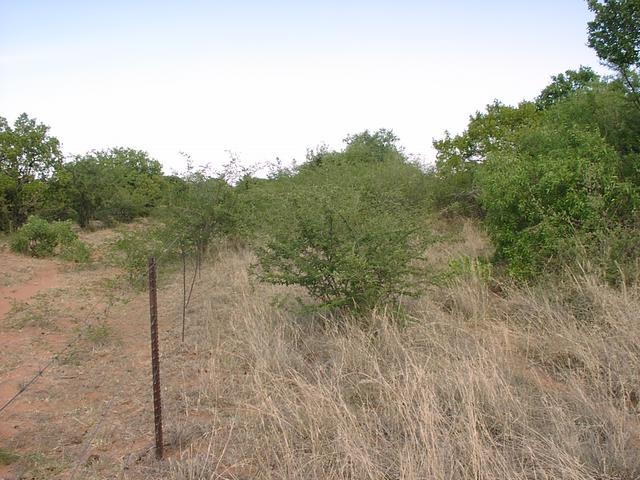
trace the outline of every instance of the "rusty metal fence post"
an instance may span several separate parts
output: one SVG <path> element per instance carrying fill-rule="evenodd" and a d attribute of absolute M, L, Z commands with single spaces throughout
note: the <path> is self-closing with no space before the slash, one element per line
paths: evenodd
<path fill-rule="evenodd" d="M 152 375 L 153 387 L 154 418 L 155 430 L 155 455 L 157 459 L 162 459 L 163 455 L 162 409 L 161 404 L 160 372 L 159 357 L 158 334 L 157 297 L 156 266 L 156 261 L 154 257 L 149 257 L 148 263 L 149 285 L 149 296 L 151 336 Z"/>
<path fill-rule="evenodd" d="M 182 316 L 182 330 L 181 341 L 184 342 L 185 338 L 186 309 L 187 308 L 186 291 L 186 254 L 184 249 L 182 249 L 183 276 L 183 293 Z"/>

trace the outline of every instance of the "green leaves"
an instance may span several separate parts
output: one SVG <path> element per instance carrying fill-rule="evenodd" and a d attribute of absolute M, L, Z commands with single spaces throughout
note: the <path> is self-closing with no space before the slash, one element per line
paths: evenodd
<path fill-rule="evenodd" d="M 270 283 L 302 286 L 316 302 L 315 307 L 327 309 L 339 308 L 364 311 L 384 303 L 396 301 L 400 296 L 415 294 L 422 280 L 419 258 L 427 236 L 421 222 L 426 195 L 423 185 L 423 175 L 418 168 L 395 157 L 396 150 L 382 156 L 388 159 L 380 161 L 376 153 L 352 163 L 348 147 L 344 152 L 332 152 L 331 161 L 302 166 L 298 174 L 272 182 L 274 195 L 267 200 L 271 208 L 277 209 L 266 241 L 258 250 L 258 260 L 255 271 L 259 278 Z"/>
<path fill-rule="evenodd" d="M 10 246 L 13 251 L 36 257 L 48 257 L 58 254 L 66 260 L 85 263 L 90 260 L 90 252 L 87 246 L 79 240 L 76 234 L 72 230 L 70 221 L 60 222 L 49 222 L 37 216 L 31 216 L 25 224 L 11 237 Z"/>
<path fill-rule="evenodd" d="M 30 190 L 28 186 L 34 182 L 41 182 L 49 178 L 52 174 L 61 164 L 62 158 L 59 141 L 48 133 L 49 127 L 30 118 L 24 113 L 19 116 L 11 127 L 5 118 L 0 117 L 0 230 L 10 230 L 20 225 L 26 220 L 27 216 L 35 211 L 39 205 L 35 201 L 33 194 L 37 187 Z"/>
<path fill-rule="evenodd" d="M 478 194 L 475 183 L 475 176 L 479 166 L 490 153 L 509 147 L 514 143 L 517 132 L 524 126 L 535 122 L 538 115 L 535 105 L 530 102 L 523 102 L 517 107 L 507 106 L 497 101 L 486 106 L 486 111 L 477 113 L 471 117 L 467 128 L 461 135 L 451 136 L 447 131 L 444 138 L 433 142 L 437 155 L 435 173 L 437 181 L 431 186 L 431 196 L 434 207 L 446 213 L 478 217 L 482 215 L 482 210 L 478 200 Z"/>
<path fill-rule="evenodd" d="M 578 71 L 572 70 L 568 70 L 552 77 L 552 83 L 543 89 L 541 93 L 536 99 L 536 105 L 541 110 L 551 106 L 575 92 L 581 89 L 589 89 L 600 82 L 599 76 L 589 67 L 581 66 Z"/>
<path fill-rule="evenodd" d="M 593 48 L 602 60 L 620 71 L 640 68 L 640 1 L 636 0 L 588 0 L 589 9 L 595 13 L 595 19 L 588 23 L 589 41 L 589 46 Z"/>
<path fill-rule="evenodd" d="M 49 127 L 41 123 L 37 123 L 36 119 L 30 119 L 24 112 L 16 120 L 12 129 L 4 117 L 0 121 L 0 172 L 15 178 L 18 183 L 25 183 L 37 179 L 43 179 L 50 175 L 54 168 L 60 165 L 62 159 L 59 140 L 48 135 Z"/>
<path fill-rule="evenodd" d="M 620 202 L 628 199 L 629 191 L 637 204 L 640 197 L 638 189 L 619 177 L 617 166 L 620 158 L 595 129 L 548 124 L 521 131 L 521 141 L 510 150 L 497 153 L 489 157 L 478 177 L 483 203 L 487 212 L 485 222 L 499 258 L 507 260 L 510 273 L 519 278 L 528 279 L 544 271 L 549 263 L 563 257 L 563 252 L 574 238 L 607 230 L 612 225 L 621 225 L 633 218 L 619 209 Z"/>
<path fill-rule="evenodd" d="M 117 148 L 104 151 L 95 151 L 79 157 L 64 165 L 61 179 L 64 183 L 62 194 L 66 195 L 80 226 L 85 227 L 93 220 L 99 220 L 109 224 L 115 221 L 129 221 L 137 217 L 148 215 L 161 198 L 163 182 L 162 171 L 159 162 L 150 158 L 146 152 L 130 149 Z"/>
<path fill-rule="evenodd" d="M 631 93 L 635 105 L 640 110 L 640 80 L 638 76 L 640 72 L 640 0 L 588 0 L 589 9 L 595 13 L 595 19 L 588 24 L 589 40 L 589 46 L 594 49 L 602 61 L 617 71 L 624 80 Z"/>

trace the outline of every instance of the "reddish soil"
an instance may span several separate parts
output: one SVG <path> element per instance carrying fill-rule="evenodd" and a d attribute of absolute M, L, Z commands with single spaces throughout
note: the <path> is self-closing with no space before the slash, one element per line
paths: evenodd
<path fill-rule="evenodd" d="M 152 409 L 150 405 L 148 294 L 133 289 L 122 279 L 118 270 L 97 261 L 86 267 L 53 260 L 34 259 L 0 251 L 0 408 L 59 351 L 65 350 L 35 382 L 0 414 L 0 480 L 54 478 L 111 478 L 119 476 L 131 464 L 148 458 L 148 447 L 153 438 Z M 181 291 L 167 282 L 166 275 L 159 293 L 162 357 L 182 354 L 175 335 L 181 309 Z M 110 234 L 103 232 L 89 235 L 88 242 L 99 247 Z M 2 465 L 2 453 L 9 452 L 17 458 L 8 465 Z M 164 367 L 163 372 L 167 385 L 171 383 L 172 368 Z M 142 476 L 126 478 L 152 478 L 151 471 Z M 171 390 L 166 388 L 168 397 L 167 402 L 172 402 Z"/>
<path fill-rule="evenodd" d="M 8 315 L 15 302 L 28 300 L 39 292 L 59 285 L 58 267 L 53 261 L 24 258 L 6 253 L 0 253 L 0 263 L 4 266 L 3 281 L 8 283 L 16 277 L 20 280 L 18 275 L 12 276 L 12 272 L 21 272 L 29 276 L 27 281 L 0 287 L 0 326 L 5 327 Z M 30 355 L 25 358 L 14 369 L 0 377 L 0 405 L 4 405 L 19 389 L 24 379 L 38 370 L 38 366 L 46 357 L 45 352 L 30 349 L 29 345 L 32 341 L 31 335 L 36 332 L 31 332 L 27 336 L 23 331 L 7 330 L 2 327 L 2 351 L 0 355 L 3 367 L 9 363 L 4 359 L 13 352 L 29 351 Z M 0 426 L 0 441 L 5 442 L 12 434 L 15 426 L 11 427 L 8 423 L 2 422 Z M 16 405 L 14 412 L 25 412 L 27 407 Z M 3 472 L 9 468 L 0 466 L 0 479 Z M 48 332 L 40 332 L 44 337 Z"/>
<path fill-rule="evenodd" d="M 0 287 L 0 319 L 3 319 L 5 315 L 10 311 L 14 301 L 23 301 L 28 299 L 40 291 L 57 286 L 59 281 L 58 269 L 55 263 L 47 261 L 40 261 L 41 265 L 36 266 L 33 277 L 28 282 L 14 286 Z M 14 263 L 18 263 L 15 258 L 12 259 L 7 253 L 0 256 L 3 265 Z"/>

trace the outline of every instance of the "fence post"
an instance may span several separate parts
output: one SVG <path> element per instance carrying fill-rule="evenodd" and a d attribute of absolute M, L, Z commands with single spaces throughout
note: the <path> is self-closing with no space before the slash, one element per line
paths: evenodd
<path fill-rule="evenodd" d="M 187 308 L 186 293 L 186 254 L 184 248 L 182 250 L 183 274 L 183 297 L 182 320 L 182 330 L 181 341 L 184 342 L 185 336 L 186 309 Z"/>
<path fill-rule="evenodd" d="M 149 297 L 151 336 L 152 373 L 153 391 L 154 414 L 155 434 L 155 455 L 157 459 L 162 459 L 163 455 L 162 411 L 161 406 L 160 372 L 159 357 L 158 334 L 157 299 L 156 264 L 155 257 L 151 256 L 148 260 L 149 288 Z"/>

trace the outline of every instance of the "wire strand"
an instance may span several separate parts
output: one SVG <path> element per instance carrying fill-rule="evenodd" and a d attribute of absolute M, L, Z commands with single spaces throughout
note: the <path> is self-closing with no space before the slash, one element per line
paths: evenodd
<path fill-rule="evenodd" d="M 30 380 L 26 383 L 7 401 L 0 407 L 0 414 L 5 410 L 36 382 L 57 359 L 80 340 L 89 326 L 89 318 L 96 313 L 97 305 L 93 305 L 95 306 L 85 318 L 84 325 L 84 329 L 75 336 L 71 341 L 67 343 L 63 349 L 53 354 L 49 361 L 32 376 Z M 161 252 L 156 259 L 156 263 L 165 256 L 168 251 L 172 248 L 181 237 L 180 235 L 177 235 Z M 134 279 L 135 281 L 142 280 L 146 276 L 148 276 L 150 267 L 147 267 L 144 272 Z"/>

